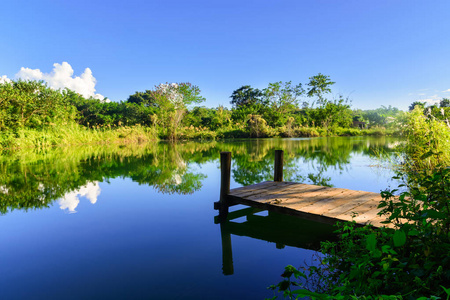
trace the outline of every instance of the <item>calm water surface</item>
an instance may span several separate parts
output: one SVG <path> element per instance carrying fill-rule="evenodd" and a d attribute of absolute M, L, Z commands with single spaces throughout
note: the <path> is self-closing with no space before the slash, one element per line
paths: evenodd
<path fill-rule="evenodd" d="M 265 212 L 256 212 L 239 205 L 232 208 L 238 218 L 217 225 L 214 221 L 217 212 L 213 210 L 213 202 L 218 200 L 220 180 L 219 155 L 220 151 L 231 151 L 233 156 L 231 188 L 273 179 L 274 149 L 285 149 L 285 180 L 327 185 L 344 188 L 378 192 L 392 184 L 390 169 L 379 167 L 373 153 L 390 153 L 398 141 L 392 138 L 352 138 L 277 139 L 224 142 L 116 146 L 112 145 L 5 153 L 0 158 L 0 299 L 261 299 L 274 295 L 265 288 L 280 281 L 280 275 L 287 264 L 299 266 L 305 261 L 309 262 L 320 241 L 330 236 L 330 226 Z"/>

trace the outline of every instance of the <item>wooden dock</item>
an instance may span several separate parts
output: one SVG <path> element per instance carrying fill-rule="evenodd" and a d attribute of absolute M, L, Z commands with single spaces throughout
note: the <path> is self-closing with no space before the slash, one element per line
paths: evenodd
<path fill-rule="evenodd" d="M 386 218 L 378 216 L 379 209 L 377 207 L 381 199 L 381 195 L 377 193 L 335 188 L 283 181 L 283 151 L 276 149 L 274 177 L 274 181 L 269 181 L 230 190 L 231 152 L 221 152 L 221 166 L 222 176 L 220 201 L 215 203 L 215 208 L 219 210 L 221 215 L 226 218 L 229 206 L 242 204 L 257 208 L 295 216 L 319 222 L 332 223 L 339 221 L 353 221 L 361 225 L 368 224 L 378 227 L 383 226 L 382 222 Z"/>

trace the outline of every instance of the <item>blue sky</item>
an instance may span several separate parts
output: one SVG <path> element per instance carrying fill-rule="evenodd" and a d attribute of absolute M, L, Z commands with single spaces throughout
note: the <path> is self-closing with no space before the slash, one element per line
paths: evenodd
<path fill-rule="evenodd" d="M 341 94 L 353 100 L 352 107 L 366 109 L 392 105 L 405 110 L 412 101 L 429 99 L 436 100 L 450 96 L 450 1 L 406 1 L 384 0 L 370 1 L 331 0 L 213 1 L 99 1 L 93 0 L 65 1 L 51 0 L 29 1 L 3 1 L 0 12 L 0 74 L 13 79 L 22 67 L 39 70 L 44 73 L 51 73 L 54 63 L 68 62 L 78 77 L 89 67 L 97 81 L 95 91 L 115 101 L 124 100 L 136 91 L 143 91 L 163 82 L 190 82 L 200 87 L 206 100 L 205 106 L 214 107 L 220 104 L 229 106 L 229 97 L 235 89 L 247 84 L 260 88 L 266 87 L 269 82 L 288 81 L 307 83 L 309 77 L 320 73 L 328 75 L 336 82 L 332 92 Z"/>

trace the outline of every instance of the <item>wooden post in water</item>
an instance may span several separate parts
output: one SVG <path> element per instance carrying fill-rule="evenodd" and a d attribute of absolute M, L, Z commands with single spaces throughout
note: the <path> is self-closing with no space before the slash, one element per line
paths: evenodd
<path fill-rule="evenodd" d="M 230 275 L 234 274 L 234 270 L 232 253 L 231 234 L 231 233 L 227 227 L 227 222 L 221 222 L 220 225 L 221 234 L 222 246 L 222 270 L 224 275 Z"/>
<path fill-rule="evenodd" d="M 275 150 L 275 156 L 274 175 L 274 181 L 278 182 L 282 182 L 283 180 L 283 158 L 284 154 L 283 150 Z"/>
<path fill-rule="evenodd" d="M 226 218 L 228 212 L 228 208 L 227 197 L 230 191 L 230 187 L 231 165 L 231 152 L 221 152 L 220 155 L 221 178 L 220 196 L 219 205 L 219 214 L 222 218 Z"/>

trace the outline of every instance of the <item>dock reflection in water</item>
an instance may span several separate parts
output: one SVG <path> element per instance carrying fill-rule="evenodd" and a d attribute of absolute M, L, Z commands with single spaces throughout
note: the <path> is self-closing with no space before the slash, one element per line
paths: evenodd
<path fill-rule="evenodd" d="M 319 250 L 321 241 L 332 240 L 337 237 L 332 232 L 336 229 L 330 224 L 314 222 L 296 217 L 250 207 L 240 209 L 230 212 L 225 220 L 221 222 L 219 216 L 214 217 L 215 224 L 220 224 L 222 247 L 223 275 L 233 275 L 234 272 L 231 235 L 244 236 L 269 242 L 275 244 L 276 248 L 282 249 L 286 246 L 314 250 Z"/>

